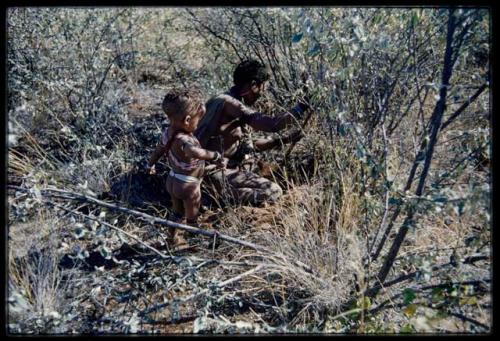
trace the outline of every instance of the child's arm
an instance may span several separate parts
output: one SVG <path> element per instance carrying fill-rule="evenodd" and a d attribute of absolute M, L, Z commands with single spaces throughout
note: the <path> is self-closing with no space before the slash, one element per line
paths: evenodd
<path fill-rule="evenodd" d="M 184 141 L 181 148 L 187 157 L 195 159 L 211 161 L 216 162 L 217 167 L 222 168 L 226 168 L 227 161 L 220 152 L 207 150 L 202 148 L 195 145 L 189 141 Z"/>
<path fill-rule="evenodd" d="M 185 154 L 187 157 L 202 160 L 213 161 L 217 161 L 221 159 L 222 159 L 222 154 L 216 151 L 212 151 L 198 147 L 190 143 L 185 143 L 183 146 L 183 150 Z"/>
<path fill-rule="evenodd" d="M 162 144 L 159 144 L 155 149 L 148 162 L 148 166 L 150 167 L 154 166 L 163 155 L 165 152 L 165 148 L 166 146 Z"/>

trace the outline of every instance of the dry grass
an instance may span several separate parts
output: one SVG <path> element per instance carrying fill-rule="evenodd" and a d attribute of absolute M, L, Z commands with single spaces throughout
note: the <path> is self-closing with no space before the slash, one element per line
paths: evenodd
<path fill-rule="evenodd" d="M 263 264 L 267 264 L 266 270 L 255 276 L 254 280 L 247 284 L 257 286 L 256 292 L 264 286 L 276 292 L 285 300 L 298 300 L 302 308 L 293 319 L 289 326 L 293 326 L 303 319 L 310 320 L 312 316 L 304 317 L 312 312 L 318 312 L 324 309 L 335 311 L 352 297 L 354 273 L 361 277 L 362 265 L 361 261 L 364 251 L 358 235 L 357 219 L 358 203 L 355 196 L 346 195 L 344 200 L 338 203 L 326 184 L 319 181 L 315 184 L 292 186 L 276 204 L 259 207 L 238 207 L 230 210 L 221 221 L 221 231 L 238 235 L 270 248 L 272 254 L 261 255 Z M 239 260 L 254 258 L 257 254 L 242 250 L 234 258 Z M 344 192 L 351 192 L 354 185 L 346 176 L 343 188 Z M 299 263 L 305 264 L 312 269 L 312 274 L 305 270 Z M 331 218 L 335 215 L 342 218 L 336 221 Z M 277 279 L 270 282 L 269 277 Z M 298 299 L 299 294 L 305 295 Z"/>
<path fill-rule="evenodd" d="M 14 223 L 9 225 L 9 257 L 8 262 L 9 288 L 8 320 L 10 333 L 35 334 L 67 332 L 67 323 L 68 316 L 64 314 L 69 312 L 71 306 L 77 302 L 72 299 L 76 293 L 74 283 L 76 272 L 72 270 L 62 270 L 58 264 L 61 258 L 60 245 L 60 232 L 61 222 L 58 218 L 42 209 L 38 213 L 35 219 L 25 223 Z"/>

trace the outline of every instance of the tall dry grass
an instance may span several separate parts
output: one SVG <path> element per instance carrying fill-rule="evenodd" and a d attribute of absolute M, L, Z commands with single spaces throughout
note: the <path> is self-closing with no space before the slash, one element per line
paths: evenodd
<path fill-rule="evenodd" d="M 77 277 L 76 272 L 72 269 L 64 269 L 59 266 L 62 255 L 60 251 L 60 234 L 61 222 L 58 218 L 40 208 L 35 220 L 24 223 L 17 223 L 9 225 L 9 243 L 8 274 L 9 296 L 7 309 L 9 332 L 13 334 L 56 334 L 69 332 L 72 307 L 79 303 L 76 298 L 77 290 L 74 284 Z"/>
<path fill-rule="evenodd" d="M 297 182 L 297 175 L 279 168 L 275 170 L 275 181 L 278 171 L 284 179 L 285 194 L 275 203 L 256 207 L 241 206 L 227 209 L 218 226 L 222 232 L 236 235 L 266 247 L 270 253 L 257 253 L 246 250 L 228 252 L 232 259 L 254 261 L 264 265 L 263 270 L 255 274 L 247 281 L 243 281 L 241 291 L 255 295 L 266 293 L 279 298 L 280 311 L 286 318 L 286 328 L 292 331 L 303 326 L 310 325 L 305 329 L 316 328 L 324 320 L 326 311 L 333 315 L 356 297 L 355 283 L 364 277 L 363 258 L 366 252 L 361 230 L 361 204 L 355 170 L 347 168 L 333 175 L 336 181 L 330 181 L 334 169 L 331 164 L 324 168 L 325 164 L 318 166 L 324 170 L 303 183 Z M 324 155 L 329 155 L 319 162 L 333 162 L 331 155 L 334 148 L 329 147 Z M 299 154 L 303 146 L 298 146 Z"/>

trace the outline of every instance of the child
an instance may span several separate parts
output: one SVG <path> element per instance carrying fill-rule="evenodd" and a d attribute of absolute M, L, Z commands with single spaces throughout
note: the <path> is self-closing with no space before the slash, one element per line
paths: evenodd
<path fill-rule="evenodd" d="M 199 92 L 192 89 L 188 91 L 175 90 L 168 93 L 163 100 L 162 107 L 169 119 L 171 125 L 162 133 L 161 140 L 150 159 L 148 165 L 154 173 L 154 164 L 166 153 L 171 170 L 168 176 L 166 185 L 173 204 L 173 215 L 172 220 L 180 222 L 185 215 L 187 225 L 196 225 L 201 197 L 200 185 L 204 171 L 204 159 L 216 162 L 219 167 L 224 167 L 223 157 L 219 152 L 206 150 L 201 147 L 199 141 L 192 133 L 196 130 L 199 121 L 205 113 L 206 109 Z M 176 248 L 186 243 L 182 231 L 169 228 L 169 240 Z"/>

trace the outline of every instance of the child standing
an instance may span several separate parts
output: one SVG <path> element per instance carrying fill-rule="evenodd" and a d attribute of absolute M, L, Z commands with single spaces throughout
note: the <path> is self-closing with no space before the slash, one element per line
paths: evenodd
<path fill-rule="evenodd" d="M 196 225 L 201 199 L 200 185 L 204 171 L 204 160 L 216 162 L 219 167 L 224 167 L 223 157 L 219 152 L 202 149 L 198 140 L 193 134 L 206 110 L 201 95 L 197 90 L 175 90 L 168 93 L 163 100 L 162 107 L 170 121 L 170 125 L 162 134 L 160 143 L 155 150 L 149 161 L 149 166 L 154 173 L 154 164 L 166 153 L 171 170 L 166 181 L 167 190 L 171 196 L 173 207 L 173 221 L 180 222 L 185 218 L 188 225 Z M 182 231 L 169 228 L 169 240 L 176 248 L 186 243 Z"/>

